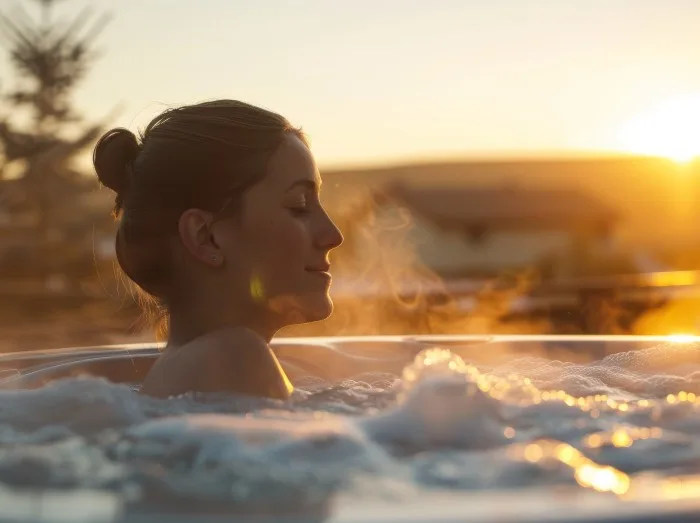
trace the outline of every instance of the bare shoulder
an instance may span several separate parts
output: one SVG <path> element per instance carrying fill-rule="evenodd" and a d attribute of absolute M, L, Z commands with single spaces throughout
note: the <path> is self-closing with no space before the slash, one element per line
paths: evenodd
<path fill-rule="evenodd" d="M 164 353 L 146 378 L 142 391 L 148 395 L 165 396 L 187 392 L 235 392 L 249 395 L 285 399 L 293 390 L 275 356 L 263 338 L 246 328 L 227 328 L 208 333 L 180 347 Z"/>
<path fill-rule="evenodd" d="M 275 355 L 264 339 L 249 329 L 236 327 L 210 333 L 201 340 L 208 353 L 207 359 L 211 364 L 208 373 L 219 390 L 230 390 L 245 394 L 283 399 L 289 398 L 293 388 Z"/>

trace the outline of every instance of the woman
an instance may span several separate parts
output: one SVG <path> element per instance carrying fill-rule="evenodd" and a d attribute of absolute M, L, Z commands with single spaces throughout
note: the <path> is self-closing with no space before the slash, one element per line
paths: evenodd
<path fill-rule="evenodd" d="M 268 344 L 277 330 L 292 324 L 321 320 L 332 313 L 328 253 L 342 243 L 343 237 L 318 200 L 321 180 L 303 133 L 278 114 L 238 101 L 220 100 L 167 110 L 153 120 L 138 139 L 128 130 L 119 128 L 108 131 L 95 146 L 93 161 L 99 181 L 116 193 L 114 214 L 121 218 L 116 238 L 117 260 L 126 275 L 166 310 L 169 329 L 166 347 L 144 381 L 142 393 L 163 397 L 189 392 L 225 391 L 283 399 L 288 397 L 293 388 Z"/>

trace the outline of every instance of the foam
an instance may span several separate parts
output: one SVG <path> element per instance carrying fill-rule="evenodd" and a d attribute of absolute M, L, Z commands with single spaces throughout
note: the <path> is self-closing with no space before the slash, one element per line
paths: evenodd
<path fill-rule="evenodd" d="M 541 493 L 561 488 L 632 501 L 655 491 L 656 500 L 688 497 L 693 491 L 679 487 L 678 476 L 686 477 L 686 485 L 696 485 L 687 476 L 698 469 L 700 450 L 700 367 L 696 365 L 698 348 L 692 344 L 679 347 L 660 346 L 610 356 L 588 365 L 518 356 L 491 367 L 468 361 L 438 346 L 418 353 L 399 375 L 369 372 L 335 384 L 309 378 L 288 403 L 222 395 L 186 395 L 165 400 L 138 395 L 131 388 L 92 378 L 74 378 L 55 382 L 37 390 L 0 390 L 0 480 L 6 487 L 31 491 L 97 492 L 126 506 L 170 508 L 185 506 L 257 511 L 270 504 L 292 510 L 323 506 L 335 496 L 364 502 L 371 498 L 398 500 L 439 492 L 519 492 L 536 487 Z"/>

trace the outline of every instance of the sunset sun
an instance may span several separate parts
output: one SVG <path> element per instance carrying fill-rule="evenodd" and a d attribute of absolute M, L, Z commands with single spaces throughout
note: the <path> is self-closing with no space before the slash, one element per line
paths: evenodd
<path fill-rule="evenodd" d="M 690 96 L 671 98 L 643 113 L 623 127 L 618 136 L 618 144 L 622 150 L 632 153 L 667 157 L 680 162 L 686 162 L 700 156 L 700 94 Z"/>

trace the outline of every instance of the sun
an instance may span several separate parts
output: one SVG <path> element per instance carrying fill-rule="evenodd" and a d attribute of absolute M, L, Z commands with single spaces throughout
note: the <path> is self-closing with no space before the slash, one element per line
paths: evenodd
<path fill-rule="evenodd" d="M 698 340 L 697 336 L 690 334 L 672 334 L 666 337 L 670 342 L 682 344 L 683 343 L 690 343 Z"/>
<path fill-rule="evenodd" d="M 631 121 L 621 129 L 618 138 L 618 147 L 622 150 L 631 153 L 666 157 L 681 162 L 688 162 L 700 156 L 700 93 L 692 95 L 670 98 Z"/>

